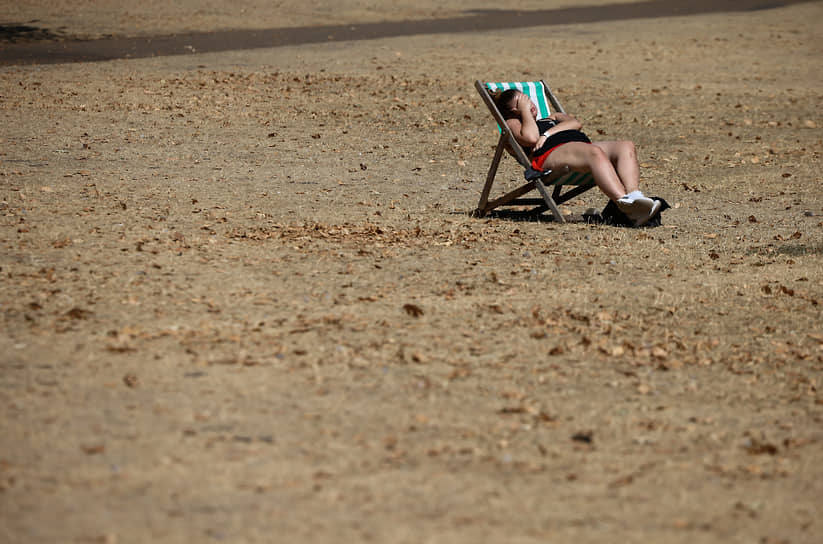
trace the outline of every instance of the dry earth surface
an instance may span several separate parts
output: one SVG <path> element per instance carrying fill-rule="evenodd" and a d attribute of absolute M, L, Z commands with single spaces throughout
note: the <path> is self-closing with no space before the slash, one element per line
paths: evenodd
<path fill-rule="evenodd" d="M 0 539 L 4 542 L 633 542 L 814 543 L 822 540 L 823 305 L 822 40 L 823 2 L 771 10 L 453 35 L 437 35 L 110 62 L 0 67 Z M 533 79 L 545 77 L 594 138 L 626 138 L 637 142 L 646 190 L 672 203 L 659 229 L 626 229 L 582 223 L 581 211 L 606 204 L 594 190 L 566 206 L 572 222 L 557 225 L 548 218 L 471 217 L 496 140 L 495 128 L 472 86 L 474 79 Z M 321 2 L 231 2 L 139 2 L 44 2 L 2 6 L 0 21 L 31 23 L 72 36 L 143 35 L 178 31 L 304 25 L 331 11 Z M 342 2 L 338 22 L 451 15 L 493 3 L 422 2 L 393 5 Z M 513 160 L 507 160 L 499 189 L 520 179 Z M 563 3 L 521 2 L 517 7 L 545 9 Z"/>

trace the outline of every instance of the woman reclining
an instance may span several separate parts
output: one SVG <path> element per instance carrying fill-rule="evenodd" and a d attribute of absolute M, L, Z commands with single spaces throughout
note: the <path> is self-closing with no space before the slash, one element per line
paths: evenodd
<path fill-rule="evenodd" d="M 581 131 L 582 123 L 573 116 L 565 113 L 555 113 L 545 119 L 537 120 L 538 110 L 527 95 L 516 89 L 502 91 L 494 101 L 516 139 L 532 160 L 532 167 L 538 170 L 569 170 L 582 173 L 591 173 L 598 188 L 637 226 L 644 225 L 657 214 L 662 202 L 646 197 L 639 189 L 639 167 L 634 144 L 630 141 L 615 141 L 593 142 Z"/>

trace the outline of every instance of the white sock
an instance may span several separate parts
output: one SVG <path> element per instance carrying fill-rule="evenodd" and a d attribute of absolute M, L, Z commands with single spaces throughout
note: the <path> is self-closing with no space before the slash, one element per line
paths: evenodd
<path fill-rule="evenodd" d="M 636 190 L 631 192 L 620 198 L 620 200 L 630 203 L 635 201 L 638 198 L 643 198 L 644 196 L 640 190 Z"/>

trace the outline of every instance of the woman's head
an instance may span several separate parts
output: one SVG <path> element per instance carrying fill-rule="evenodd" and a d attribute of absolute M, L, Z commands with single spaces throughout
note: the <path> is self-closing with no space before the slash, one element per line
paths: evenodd
<path fill-rule="evenodd" d="M 518 101 L 524 99 L 529 101 L 529 106 L 532 117 L 537 118 L 537 109 L 527 95 L 516 89 L 509 89 L 500 93 L 495 100 L 497 107 L 504 119 L 515 119 L 520 118 L 520 112 L 518 108 Z"/>

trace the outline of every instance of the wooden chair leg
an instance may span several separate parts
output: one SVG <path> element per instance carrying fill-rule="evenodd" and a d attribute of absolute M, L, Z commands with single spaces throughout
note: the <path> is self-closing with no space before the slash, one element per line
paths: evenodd
<path fill-rule="evenodd" d="M 502 158 L 505 147 L 505 135 L 501 134 L 494 156 L 492 163 L 488 172 L 485 184 L 477 207 L 476 214 L 480 217 L 486 214 L 487 210 L 486 209 L 490 192 L 494 181 L 495 176 Z"/>
<path fill-rule="evenodd" d="M 551 210 L 554 217 L 557 222 L 561 223 L 565 223 L 565 219 L 563 217 L 554 200 L 541 180 L 537 179 L 535 182 L 537 188 L 547 205 Z"/>

